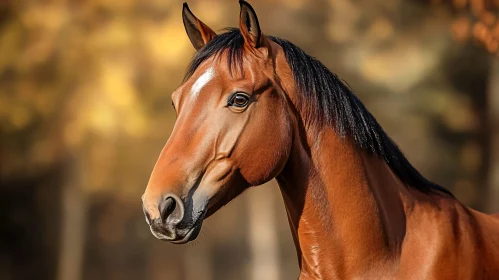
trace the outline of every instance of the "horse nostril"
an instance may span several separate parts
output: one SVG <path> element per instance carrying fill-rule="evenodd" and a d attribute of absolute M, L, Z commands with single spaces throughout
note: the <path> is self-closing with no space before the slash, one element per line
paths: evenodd
<path fill-rule="evenodd" d="M 184 209 L 182 201 L 177 196 L 173 195 L 167 195 L 159 204 L 159 209 L 162 220 L 167 223 L 178 224 L 182 220 L 184 212 L 183 208 Z"/>
<path fill-rule="evenodd" d="M 159 205 L 159 209 L 161 216 L 164 222 L 168 218 L 173 211 L 176 205 L 174 198 L 170 197 L 166 197 Z"/>

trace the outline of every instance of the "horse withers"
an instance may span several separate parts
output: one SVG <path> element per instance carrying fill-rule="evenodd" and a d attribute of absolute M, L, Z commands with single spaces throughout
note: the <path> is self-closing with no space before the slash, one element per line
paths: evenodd
<path fill-rule="evenodd" d="M 193 14 L 185 3 L 181 14 L 188 37 L 197 51 L 190 65 L 184 83 L 171 95 L 177 118 L 173 131 L 157 161 L 142 199 L 147 221 L 153 234 L 160 239 L 180 244 L 195 240 L 204 220 L 249 187 L 260 185 L 276 177 L 284 200 L 301 270 L 300 279 L 499 279 L 499 219 L 470 209 L 462 204 L 446 189 L 425 179 L 411 164 L 350 89 L 321 63 L 290 42 L 263 34 L 254 10 L 247 2 L 241 1 L 239 28 L 217 34 Z"/>

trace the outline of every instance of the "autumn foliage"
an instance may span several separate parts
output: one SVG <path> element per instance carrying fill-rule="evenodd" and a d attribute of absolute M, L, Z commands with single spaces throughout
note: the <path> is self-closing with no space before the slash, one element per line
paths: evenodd
<path fill-rule="evenodd" d="M 459 15 L 452 25 L 452 32 L 455 39 L 459 41 L 466 41 L 471 39 L 481 44 L 491 53 L 497 53 L 499 49 L 499 23 L 497 20 L 497 10 L 499 7 L 499 0 L 453 0 L 452 3 L 456 11 Z"/>

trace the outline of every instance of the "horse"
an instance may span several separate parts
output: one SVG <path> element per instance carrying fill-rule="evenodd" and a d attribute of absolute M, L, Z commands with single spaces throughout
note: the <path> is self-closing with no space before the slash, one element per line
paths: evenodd
<path fill-rule="evenodd" d="M 394 142 L 348 86 L 320 62 L 289 41 L 277 37 L 267 36 L 262 32 L 255 10 L 246 1 L 240 1 L 239 27 L 216 33 L 192 13 L 187 4 L 183 4 L 182 17 L 186 32 L 196 51 L 183 82 L 172 94 L 172 101 L 177 117 L 173 130 L 155 165 L 142 198 L 143 210 L 151 231 L 156 238 L 181 245 L 197 238 L 205 219 L 250 187 L 261 185 L 276 177 L 283 198 L 297 254 L 302 279 L 499 279 L 499 218 L 470 209 L 458 201 L 450 191 L 426 179 L 413 167 Z"/>

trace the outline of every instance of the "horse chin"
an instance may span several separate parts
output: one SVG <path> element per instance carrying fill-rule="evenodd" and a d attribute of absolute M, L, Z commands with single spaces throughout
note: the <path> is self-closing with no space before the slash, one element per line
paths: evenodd
<path fill-rule="evenodd" d="M 170 240 L 171 243 L 176 244 L 185 244 L 196 239 L 198 236 L 201 230 L 202 226 L 202 222 L 198 223 L 196 223 L 186 234 L 183 238 L 176 240 Z"/>

